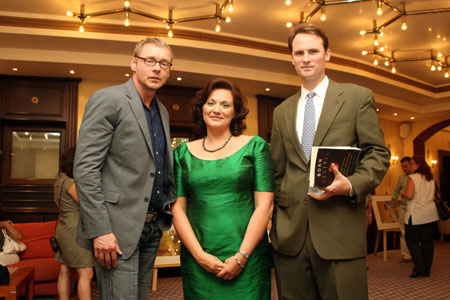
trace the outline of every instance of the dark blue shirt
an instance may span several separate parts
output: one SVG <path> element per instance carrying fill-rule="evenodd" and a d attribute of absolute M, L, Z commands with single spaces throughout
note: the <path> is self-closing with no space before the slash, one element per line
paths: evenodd
<path fill-rule="evenodd" d="M 150 109 L 143 103 L 144 110 L 147 121 L 153 148 L 153 153 L 155 160 L 155 175 L 149 208 L 150 211 L 159 211 L 162 209 L 164 202 L 164 179 L 166 148 L 166 142 L 163 125 L 162 123 L 158 106 L 156 102 L 156 95 L 151 102 Z"/>

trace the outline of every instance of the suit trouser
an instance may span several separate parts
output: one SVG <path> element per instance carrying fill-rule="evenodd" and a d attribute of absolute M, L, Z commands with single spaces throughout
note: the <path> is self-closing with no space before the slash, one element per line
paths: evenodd
<path fill-rule="evenodd" d="M 295 256 L 287 256 L 280 254 L 275 251 L 273 253 L 279 300 L 287 300 L 368 300 L 368 295 L 366 257 L 344 260 L 327 260 L 320 257 L 315 250 L 308 229 L 305 243 L 299 254 Z"/>
<path fill-rule="evenodd" d="M 100 296 L 101 300 L 146 300 L 148 296 L 148 292 L 151 284 L 154 263 L 159 246 L 162 233 L 155 222 L 145 223 L 137 248 L 131 256 L 125 260 L 118 257 L 117 268 L 112 268 L 108 270 L 104 267 L 96 260 L 95 266 L 99 288 Z"/>
<path fill-rule="evenodd" d="M 415 266 L 414 268 L 416 272 L 423 272 L 428 275 L 430 274 L 430 271 L 433 260 L 434 253 L 434 249 L 433 234 L 435 227 L 435 222 L 428 223 L 419 225 L 412 225 L 411 218 L 410 217 L 405 227 L 406 234 L 405 232 L 406 241 L 412 257 Z"/>
<path fill-rule="evenodd" d="M 400 207 L 398 207 L 397 212 L 398 212 L 398 216 L 400 227 L 401 232 L 400 243 L 400 248 L 403 258 L 408 260 L 412 259 L 405 239 L 405 225 L 404 220 L 406 212 L 406 209 L 404 209 Z"/>

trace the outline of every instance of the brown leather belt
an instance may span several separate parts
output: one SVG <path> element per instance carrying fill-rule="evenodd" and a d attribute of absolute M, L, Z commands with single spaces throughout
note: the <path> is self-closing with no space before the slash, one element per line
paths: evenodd
<path fill-rule="evenodd" d="M 147 223 L 155 221 L 157 219 L 158 213 L 156 212 L 148 211 L 146 217 L 145 222 Z"/>

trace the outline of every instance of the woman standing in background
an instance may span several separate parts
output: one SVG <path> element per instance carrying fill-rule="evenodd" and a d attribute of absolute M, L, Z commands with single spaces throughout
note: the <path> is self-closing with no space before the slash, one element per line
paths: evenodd
<path fill-rule="evenodd" d="M 58 281 L 58 294 L 60 300 L 69 300 L 70 296 L 71 276 L 72 269 L 77 269 L 79 279 L 78 282 L 78 299 L 83 300 L 91 300 L 91 280 L 93 276 L 94 257 L 89 250 L 81 248 L 76 242 L 76 237 L 79 214 L 79 204 L 73 177 L 73 168 L 75 148 L 70 148 L 61 157 L 60 166 L 61 172 L 54 185 L 54 198 L 59 211 L 58 221 L 55 232 L 55 236 L 59 245 L 59 249 L 56 255 L 55 259 L 61 263 L 61 266 Z"/>
<path fill-rule="evenodd" d="M 408 201 L 407 209 L 404 221 L 405 223 L 405 239 L 415 265 L 412 273 L 409 277 L 414 278 L 422 276 L 429 277 L 434 254 L 433 234 L 436 222 L 439 218 L 434 200 L 435 194 L 435 182 L 430 168 L 423 157 L 417 156 L 413 156 L 411 160 L 411 171 L 414 173 L 408 176 L 406 187 L 406 191 L 403 195 Z"/>

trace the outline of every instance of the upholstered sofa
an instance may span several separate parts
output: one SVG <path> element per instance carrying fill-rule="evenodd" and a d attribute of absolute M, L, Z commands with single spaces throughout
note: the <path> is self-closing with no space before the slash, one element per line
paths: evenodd
<path fill-rule="evenodd" d="M 38 296 L 57 295 L 57 283 L 60 266 L 60 263 L 54 259 L 55 253 L 53 252 L 49 242 L 49 238 L 54 236 L 54 233 L 57 221 L 51 221 L 49 222 L 25 223 L 16 223 L 15 227 L 21 231 L 23 237 L 22 241 L 26 244 L 27 248 L 25 251 L 19 254 L 20 262 L 14 265 L 11 265 L 11 267 L 17 266 L 34 267 L 34 295 Z"/>

